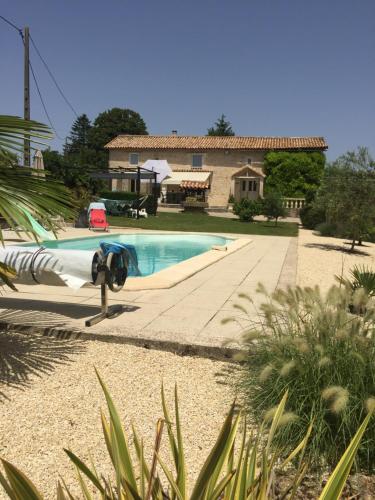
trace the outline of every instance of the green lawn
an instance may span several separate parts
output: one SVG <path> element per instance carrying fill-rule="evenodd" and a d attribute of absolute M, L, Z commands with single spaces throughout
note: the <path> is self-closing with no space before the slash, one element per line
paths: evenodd
<path fill-rule="evenodd" d="M 159 230 L 205 232 L 228 233 L 251 234 L 286 236 L 298 236 L 298 226 L 296 223 L 284 222 L 278 222 L 277 227 L 273 222 L 242 222 L 236 219 L 232 219 L 212 216 L 205 214 L 179 213 L 161 213 L 156 216 L 151 216 L 146 219 L 140 219 L 138 220 L 126 217 L 108 216 L 109 225 L 123 227 L 135 227 L 145 229 Z"/>

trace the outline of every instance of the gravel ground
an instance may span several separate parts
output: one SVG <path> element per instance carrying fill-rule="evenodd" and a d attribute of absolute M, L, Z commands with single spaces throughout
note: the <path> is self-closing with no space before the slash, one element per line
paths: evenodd
<path fill-rule="evenodd" d="M 67 447 L 74 451 L 86 461 L 91 455 L 100 473 L 107 474 L 111 470 L 103 441 L 99 413 L 100 408 L 106 405 L 94 372 L 94 365 L 98 368 L 115 401 L 127 427 L 133 421 L 141 436 L 145 438 L 146 449 L 153 446 L 156 420 L 161 416 L 160 387 L 163 379 L 172 410 L 174 383 L 178 384 L 187 462 L 190 478 L 195 477 L 216 438 L 226 412 L 230 405 L 232 394 L 229 388 L 221 383 L 217 373 L 225 367 L 225 363 L 192 357 L 181 357 L 170 353 L 144 349 L 131 346 L 92 342 L 64 341 L 3 332 L 0 338 L 0 436 L 0 456 L 14 463 L 29 475 L 47 498 L 54 498 L 54 488 L 59 472 L 67 481 L 69 485 L 75 484 L 74 471 L 62 448 Z M 0 498 L 6 498 L 1 490 Z"/>
<path fill-rule="evenodd" d="M 334 277 L 336 275 L 342 275 L 347 276 L 351 268 L 355 265 L 367 265 L 375 269 L 375 244 L 366 242 L 360 247 L 355 247 L 356 253 L 348 253 L 349 245 L 345 244 L 345 240 L 336 238 L 322 237 L 315 234 L 311 230 L 300 229 L 299 233 L 298 250 L 298 260 L 297 281 L 300 286 L 313 286 L 318 284 L 324 292 L 332 285 L 337 283 Z"/>

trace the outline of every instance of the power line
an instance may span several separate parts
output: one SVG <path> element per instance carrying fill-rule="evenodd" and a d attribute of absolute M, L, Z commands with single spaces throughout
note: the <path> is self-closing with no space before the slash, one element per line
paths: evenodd
<path fill-rule="evenodd" d="M 56 137 L 61 140 L 63 140 L 62 138 L 57 132 L 54 126 L 47 110 L 47 108 L 42 96 L 36 77 L 31 61 L 29 61 L 29 65 L 38 94 L 42 105 L 46 116 L 48 121 L 51 128 L 55 133 Z"/>
<path fill-rule="evenodd" d="M 61 140 L 63 140 L 56 130 L 53 124 L 49 114 L 40 89 L 31 61 L 29 59 L 29 65 L 35 85 L 43 108 L 48 121 L 51 128 L 54 132 L 57 138 Z M 20 31 L 20 34 L 23 44 L 25 43 L 24 38 L 22 31 Z"/>
<path fill-rule="evenodd" d="M 42 105 L 46 116 L 48 121 L 51 128 L 55 133 L 56 137 L 61 140 L 63 140 L 61 136 L 59 135 L 54 126 L 48 112 L 44 101 L 35 75 L 31 62 L 29 62 L 30 69 L 32 73 L 33 79 Z"/>
<path fill-rule="evenodd" d="M 72 105 L 63 92 L 61 88 L 57 82 L 48 65 L 42 56 L 33 39 L 30 35 L 30 39 L 33 46 L 40 59 L 45 67 L 47 71 L 54 83 L 60 94 L 63 98 L 66 103 L 78 119 L 78 114 L 77 112 Z"/>
<path fill-rule="evenodd" d="M 20 33 L 22 32 L 22 30 L 9 20 L 4 17 L 5 16 L 0 15 L 0 18 L 9 25 L 15 29 Z"/>
<path fill-rule="evenodd" d="M 69 107 L 78 118 L 78 114 L 74 108 L 68 100 L 61 89 L 43 57 L 42 56 L 35 43 L 31 36 L 30 37 L 33 46 L 35 50 L 45 67 L 59 92 Z M 63 140 L 57 132 L 53 124 L 49 114 L 40 89 L 31 61 L 29 61 L 29 65 L 36 88 L 43 108 L 48 121 L 51 128 L 55 133 L 56 137 Z M 0 18 L 6 23 L 16 30 L 19 34 L 24 45 L 24 40 L 23 31 L 12 22 L 8 19 L 1 15 L 0 14 Z"/>

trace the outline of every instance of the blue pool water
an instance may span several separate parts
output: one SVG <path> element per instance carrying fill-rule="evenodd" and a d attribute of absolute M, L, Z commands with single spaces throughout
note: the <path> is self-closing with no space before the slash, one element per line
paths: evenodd
<path fill-rule="evenodd" d="M 135 246 L 138 258 L 138 265 L 142 276 L 150 275 L 185 260 L 210 250 L 213 245 L 225 245 L 229 244 L 234 240 L 227 238 L 218 236 L 206 235 L 184 234 L 176 234 L 172 235 L 166 234 L 115 234 L 111 235 L 101 235 L 96 237 L 80 238 L 57 241 L 46 241 L 41 244 L 47 248 L 69 249 L 72 250 L 97 250 L 101 241 L 126 243 Z"/>

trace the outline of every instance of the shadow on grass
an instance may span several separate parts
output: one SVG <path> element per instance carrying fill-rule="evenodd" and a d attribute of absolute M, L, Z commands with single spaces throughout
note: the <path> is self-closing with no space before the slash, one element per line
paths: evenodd
<path fill-rule="evenodd" d="M 85 348 L 83 341 L 78 340 L 58 339 L 33 335 L 26 333 L 0 331 L 0 403 L 10 399 L 5 388 L 17 388 L 23 390 L 31 387 L 33 377 L 40 377 L 52 373 L 59 366 L 74 362 L 76 356 L 84 352 Z"/>
<path fill-rule="evenodd" d="M 369 256 L 370 254 L 366 252 L 361 250 L 355 249 L 352 251 L 348 248 L 342 245 L 347 244 L 348 243 L 344 243 L 341 245 L 328 244 L 322 243 L 306 243 L 304 246 L 308 248 L 315 248 L 326 251 L 335 251 L 351 255 Z"/>

